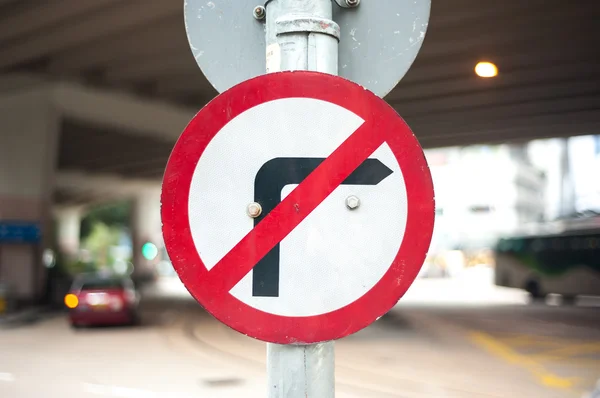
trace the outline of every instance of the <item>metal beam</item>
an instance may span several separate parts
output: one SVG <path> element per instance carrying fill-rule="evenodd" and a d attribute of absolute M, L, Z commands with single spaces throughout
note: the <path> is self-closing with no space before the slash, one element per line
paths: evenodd
<path fill-rule="evenodd" d="M 22 2 L 15 7 L 13 12 L 5 12 L 0 18 L 0 42 L 5 42 L 28 34 L 37 33 L 41 30 L 66 21 L 71 18 L 77 17 L 87 13 L 99 10 L 107 5 L 124 1 L 122 0 L 96 0 L 92 1 L 70 0 L 62 0 L 58 1 Z"/>
<path fill-rule="evenodd" d="M 47 69 L 54 74 L 75 72 L 86 69 L 105 67 L 116 61 L 130 60 L 154 54 L 159 57 L 166 50 L 179 47 L 187 49 L 187 42 L 185 36 L 185 31 L 180 16 L 173 16 L 143 27 L 135 27 L 126 31 L 118 32 L 107 37 L 103 36 L 97 40 L 74 48 L 67 49 L 51 59 Z"/>
<path fill-rule="evenodd" d="M 583 66 L 587 63 L 598 63 L 600 59 L 594 52 L 582 52 L 581 47 L 575 46 L 557 49 L 556 43 L 552 41 L 543 41 L 539 42 L 521 42 L 483 51 L 468 51 L 447 56 L 429 58 L 422 56 L 417 57 L 414 67 L 410 70 L 397 88 L 398 91 L 404 85 L 419 82 L 434 82 L 441 79 L 456 78 L 474 75 L 474 67 L 478 61 L 486 60 L 498 63 L 500 79 L 504 73 L 528 69 L 542 69 L 562 65 L 571 65 L 578 64 Z"/>
<path fill-rule="evenodd" d="M 541 87 L 541 85 L 552 85 L 552 83 L 570 81 L 576 84 L 583 80 L 594 79 L 600 69 L 600 62 L 586 62 L 562 65 L 558 64 L 546 64 L 538 68 L 532 68 L 503 71 L 496 79 L 483 79 L 478 77 L 470 71 L 465 71 L 462 75 L 435 81 L 402 82 L 399 89 L 394 91 L 385 98 L 389 102 L 402 102 L 406 100 L 427 99 L 433 99 L 450 94 L 475 93 L 481 91 L 491 90 L 496 92 L 510 88 Z"/>
<path fill-rule="evenodd" d="M 508 111 L 520 114 L 524 112 L 555 111 L 563 109 L 574 109 L 574 105 L 586 109 L 597 106 L 600 102 L 600 95 L 594 84 L 600 84 L 600 79 L 595 79 L 594 81 L 582 82 L 564 82 L 537 86 L 513 87 L 495 90 L 483 90 L 479 92 L 460 94 L 441 95 L 435 98 L 412 100 L 390 101 L 390 104 L 400 110 L 402 115 L 436 117 L 446 114 L 468 110 L 472 117 L 484 118 L 491 112 Z"/>
<path fill-rule="evenodd" d="M 158 174 L 162 174 L 172 149 L 170 145 L 168 148 L 163 147 L 153 152 L 149 152 L 143 147 L 139 148 L 137 152 L 128 157 L 126 156 L 118 156 L 118 153 L 92 158 L 92 161 L 87 161 L 86 157 L 93 157 L 94 147 L 89 147 L 79 148 L 81 151 L 81 156 L 69 156 L 69 159 L 62 159 L 59 163 L 59 168 L 67 170 L 78 170 L 93 173 L 113 173 L 121 175 L 129 174 L 126 171 L 133 171 L 137 170 L 142 171 L 151 169 L 154 170 L 158 169 L 163 170 Z M 113 143 L 114 148 L 120 147 L 118 143 Z M 78 148 L 74 148 L 69 151 L 75 151 Z"/>
<path fill-rule="evenodd" d="M 467 124 L 458 122 L 459 117 L 434 119 L 422 118 L 407 118 L 408 123 L 417 131 L 417 135 L 428 139 L 439 138 L 449 138 L 454 136 L 469 135 L 473 138 L 477 135 L 495 134 L 500 139 L 504 139 L 504 132 L 509 132 L 513 129 L 521 131 L 525 129 L 545 131 L 554 131 L 558 128 L 561 128 L 557 136 L 589 134 L 597 130 L 600 125 L 600 113 L 595 109 L 587 110 L 571 110 L 560 112 L 547 112 L 537 114 L 490 118 L 477 120 Z M 471 144 L 479 144 L 476 139 Z M 528 135 L 520 137 L 526 139 Z M 590 129 L 593 125 L 595 128 Z"/>
<path fill-rule="evenodd" d="M 469 51 L 476 54 L 482 51 L 492 51 L 497 46 L 535 41 L 546 40 L 554 44 L 559 43 L 566 37 L 586 37 L 581 35 L 581 25 L 586 21 L 593 21 L 590 15 L 590 9 L 574 3 L 572 7 L 563 7 L 546 10 L 536 15 L 534 20 L 530 14 L 519 15 L 503 20 L 493 18 L 489 19 L 483 19 L 469 26 L 464 26 L 453 29 L 436 29 L 434 24 L 429 29 L 418 59 L 446 56 L 457 53 Z M 566 24 L 565 21 L 578 21 L 579 23 Z M 507 34 L 508 28 L 514 34 Z M 591 36 L 588 40 L 592 43 Z"/>
<path fill-rule="evenodd" d="M 176 76 L 160 77 L 156 85 L 155 94 L 161 96 L 169 96 L 194 94 L 199 94 L 198 96 L 209 100 L 215 97 L 218 93 L 210 84 L 206 79 L 200 70 L 196 68 L 196 70 L 186 74 L 181 74 Z"/>
<path fill-rule="evenodd" d="M 550 125 L 545 127 L 536 126 L 526 127 L 517 127 L 511 126 L 505 129 L 499 129 L 482 132 L 482 131 L 442 135 L 438 136 L 419 136 L 419 140 L 422 146 L 427 149 L 454 146 L 464 146 L 476 144 L 499 144 L 528 142 L 532 140 L 587 135 L 598 129 L 598 123 L 588 124 L 575 124 L 573 129 L 572 121 Z"/>
<path fill-rule="evenodd" d="M 72 21 L 55 26 L 42 34 L 35 35 L 13 42 L 9 45 L 4 46 L 0 58 L 0 69 L 26 62 L 38 58 L 44 57 L 55 52 L 93 41 L 99 37 L 120 31 L 127 30 L 133 26 L 147 24 L 170 15 L 181 13 L 181 6 L 179 2 L 159 0 L 139 0 L 137 1 L 123 1 L 109 7 L 103 8 L 101 12 L 85 17 L 77 18 Z M 79 3 L 93 3 L 85 1 L 79 1 Z"/>
<path fill-rule="evenodd" d="M 430 28 L 439 29 L 456 29 L 473 23 L 477 23 L 485 19 L 497 21 L 502 18 L 511 18 L 517 15 L 523 15 L 532 13 L 537 14 L 541 8 L 548 9 L 553 7 L 560 7 L 564 5 L 564 0 L 534 0 L 511 2 L 506 1 L 502 2 L 478 2 L 475 7 L 471 0 L 460 1 L 458 0 L 443 2 L 432 2 L 431 18 L 429 24 Z"/>
<path fill-rule="evenodd" d="M 59 165 L 59 169 L 78 170 L 93 173 L 113 173 L 121 175 L 126 175 L 140 171 L 160 169 L 158 175 L 162 175 L 173 146 L 172 144 L 161 143 L 157 144 L 153 139 L 155 145 L 146 142 L 150 137 L 143 139 L 130 136 L 123 143 L 117 138 L 111 137 L 110 142 L 97 140 L 86 141 L 87 131 L 80 131 L 81 139 L 77 139 L 76 134 L 72 131 L 61 138 Z"/>
<path fill-rule="evenodd" d="M 85 208 L 99 204 L 109 202 L 113 200 L 117 200 L 120 198 L 114 198 L 113 195 L 104 194 L 80 191 L 71 191 L 60 189 L 55 189 L 52 197 L 53 207 L 53 213 L 59 213 L 61 210 L 76 207 Z"/>
<path fill-rule="evenodd" d="M 159 57 L 153 55 L 145 58 L 138 59 L 133 62 L 124 63 L 120 65 L 109 68 L 105 74 L 106 81 L 113 83 L 119 83 L 127 81 L 138 81 L 151 78 L 158 76 L 185 74 L 190 74 L 195 71 L 200 74 L 198 67 L 189 49 L 185 49 L 185 51 L 169 52 L 164 53 Z"/>
<path fill-rule="evenodd" d="M 17 74 L 13 75 L 6 75 L 0 78 L 0 95 L 3 95 L 7 93 L 26 90 L 29 89 L 34 89 L 42 87 L 47 84 L 47 80 L 43 76 L 28 74 Z"/>
<path fill-rule="evenodd" d="M 189 122 L 197 110 L 180 107 L 160 101 L 149 100 L 126 94 L 123 94 L 66 83 L 54 85 L 53 92 L 53 97 L 57 108 L 67 117 L 82 121 L 86 121 L 101 126 L 113 127 L 122 129 L 132 134 L 151 135 L 163 139 L 168 142 L 172 142 L 177 139 L 183 129 Z"/>
<path fill-rule="evenodd" d="M 135 196 L 140 190 L 160 188 L 160 179 L 146 180 L 148 179 L 126 179 L 118 175 L 110 174 L 93 174 L 70 171 L 60 171 L 56 173 L 55 182 L 55 188 L 72 192 L 86 192 L 95 195 L 100 195 L 116 197 L 120 197 Z"/>

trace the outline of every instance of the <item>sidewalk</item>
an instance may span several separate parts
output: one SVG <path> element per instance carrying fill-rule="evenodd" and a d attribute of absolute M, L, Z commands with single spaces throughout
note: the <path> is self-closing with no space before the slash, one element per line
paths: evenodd
<path fill-rule="evenodd" d="M 584 394 L 585 395 L 581 398 L 600 398 L 600 378 L 596 384 L 594 391 Z"/>
<path fill-rule="evenodd" d="M 0 329 L 6 329 L 13 328 L 34 323 L 43 319 L 49 318 L 60 313 L 61 312 L 48 306 L 38 306 L 34 307 L 28 308 L 12 313 L 0 315 Z"/>

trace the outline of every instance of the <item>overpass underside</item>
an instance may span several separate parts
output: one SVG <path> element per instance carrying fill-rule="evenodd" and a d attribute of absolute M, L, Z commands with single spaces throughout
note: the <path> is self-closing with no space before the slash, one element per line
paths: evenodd
<path fill-rule="evenodd" d="M 23 0 L 0 0 L 0 129 L 0 219 L 38 222 L 42 230 L 42 241 L 33 245 L 0 243 L 0 277 L 15 282 L 22 297 L 34 297 L 42 285 L 41 253 L 52 235 L 49 220 L 53 207 L 66 207 L 122 198 L 156 197 L 165 164 L 176 139 L 192 115 L 217 94 L 197 68 L 185 37 L 182 2 L 158 0 L 117 0 L 28 2 Z M 599 133 L 600 119 L 600 53 L 596 44 L 600 29 L 595 16 L 597 1 L 544 0 L 489 2 L 470 0 L 433 1 L 429 28 L 421 51 L 407 76 L 385 99 L 405 118 L 425 148 L 486 143 L 499 143 Z M 500 74 L 496 79 L 479 79 L 472 70 L 478 60 L 492 60 L 499 66 Z"/>

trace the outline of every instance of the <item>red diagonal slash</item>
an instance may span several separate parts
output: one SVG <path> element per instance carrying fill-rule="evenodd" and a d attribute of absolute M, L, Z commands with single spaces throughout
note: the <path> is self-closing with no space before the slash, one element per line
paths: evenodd
<path fill-rule="evenodd" d="M 216 291 L 229 292 L 273 247 L 279 243 L 343 182 L 348 176 L 378 148 L 385 142 L 385 130 L 374 127 L 373 123 L 365 122 L 351 135 L 283 200 L 212 268 L 209 273 L 210 283 Z"/>

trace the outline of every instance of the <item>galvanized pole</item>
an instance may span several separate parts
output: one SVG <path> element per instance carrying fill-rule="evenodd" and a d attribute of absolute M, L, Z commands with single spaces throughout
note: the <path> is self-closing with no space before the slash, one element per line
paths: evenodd
<path fill-rule="evenodd" d="M 305 345 L 282 345 L 267 343 L 268 398 L 331 398 L 335 397 L 334 354 L 334 342 L 326 342 L 317 344 Z"/>
<path fill-rule="evenodd" d="M 266 73 L 296 70 L 309 70 L 338 75 L 338 46 L 340 28 L 332 19 L 333 0 L 267 0 L 265 9 L 258 6 L 254 13 L 256 18 L 266 18 L 266 42 L 267 46 Z M 267 362 L 269 398 L 331 398 L 335 397 L 334 374 L 334 342 L 327 342 L 313 345 L 281 345 L 268 343 L 267 348 Z"/>

